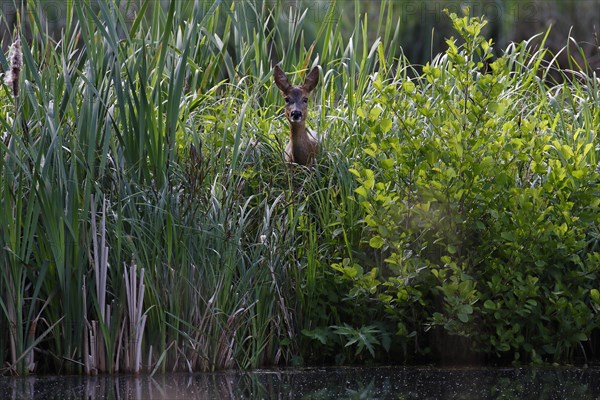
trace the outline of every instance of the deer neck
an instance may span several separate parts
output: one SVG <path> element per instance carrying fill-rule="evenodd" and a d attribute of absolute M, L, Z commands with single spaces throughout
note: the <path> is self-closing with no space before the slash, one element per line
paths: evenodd
<path fill-rule="evenodd" d="M 290 137 L 291 151 L 294 162 L 304 165 L 309 165 L 314 154 L 313 144 L 309 136 L 306 128 L 306 124 L 304 122 L 300 123 L 290 123 Z"/>
<path fill-rule="evenodd" d="M 293 143 L 297 141 L 299 142 L 304 141 L 309 139 L 308 136 L 306 127 L 306 123 L 303 121 L 304 122 L 296 123 L 290 123 L 290 138 Z"/>

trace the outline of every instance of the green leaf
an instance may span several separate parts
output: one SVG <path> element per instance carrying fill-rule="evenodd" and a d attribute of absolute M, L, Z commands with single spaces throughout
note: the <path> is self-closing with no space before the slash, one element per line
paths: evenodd
<path fill-rule="evenodd" d="M 588 340 L 588 338 L 586 334 L 582 332 L 576 332 L 573 336 L 573 340 L 577 342 L 584 342 Z"/>
<path fill-rule="evenodd" d="M 377 249 L 381 248 L 384 244 L 384 240 L 378 235 L 373 237 L 369 240 L 369 245 L 373 248 Z"/>
<path fill-rule="evenodd" d="M 377 106 L 372 108 L 369 113 L 369 119 L 373 121 L 377 120 L 379 117 L 382 111 L 382 109 L 381 108 Z"/>
<path fill-rule="evenodd" d="M 403 90 L 410 94 L 411 93 L 412 93 L 415 91 L 416 87 L 414 83 L 410 81 L 404 81 L 402 85 Z"/>
<path fill-rule="evenodd" d="M 357 169 L 351 168 L 347 170 L 353 175 L 358 178 L 360 178 L 360 173 Z"/>
<path fill-rule="evenodd" d="M 375 178 L 374 171 L 370 169 L 366 169 L 363 171 L 365 176 L 363 183 L 364 187 L 369 190 L 373 189 L 373 188 L 375 184 Z"/>
<path fill-rule="evenodd" d="M 361 197 L 366 198 L 368 197 L 368 193 L 367 189 L 363 186 L 359 186 L 359 187 L 355 189 L 355 193 L 359 195 Z"/>
<path fill-rule="evenodd" d="M 380 125 L 381 130 L 385 133 L 389 132 L 392 127 L 393 122 L 392 121 L 392 120 L 388 118 L 385 118 L 381 120 Z"/>
<path fill-rule="evenodd" d="M 459 312 L 457 316 L 461 322 L 466 323 L 469 321 L 469 317 L 468 314 L 461 312 Z"/>
<path fill-rule="evenodd" d="M 326 329 L 322 328 L 318 328 L 314 330 L 310 330 L 304 329 L 300 332 L 304 335 L 312 339 L 318 340 L 321 344 L 327 344 L 327 340 L 328 332 Z"/>
<path fill-rule="evenodd" d="M 496 303 L 493 301 L 489 299 L 484 302 L 484 308 L 491 310 L 496 310 L 497 308 Z"/>
<path fill-rule="evenodd" d="M 473 309 L 471 305 L 470 304 L 466 304 L 461 307 L 461 312 L 468 314 L 472 314 L 473 313 Z"/>
<path fill-rule="evenodd" d="M 510 345 L 507 343 L 501 343 L 496 346 L 498 347 L 496 347 L 499 352 L 505 352 L 510 350 Z"/>
<path fill-rule="evenodd" d="M 515 241 L 515 237 L 513 233 L 514 232 L 503 232 L 502 231 L 501 236 L 504 240 L 511 242 L 513 242 Z"/>
<path fill-rule="evenodd" d="M 393 159 L 389 158 L 385 158 L 387 159 L 382 159 L 380 162 L 381 167 L 385 170 L 389 170 L 393 168 L 394 164 L 395 163 Z"/>
<path fill-rule="evenodd" d="M 447 169 L 444 174 L 448 179 L 451 179 L 457 177 L 457 174 L 453 167 L 452 169 L 451 167 Z"/>
<path fill-rule="evenodd" d="M 600 303 L 600 290 L 599 292 L 597 288 L 596 290 L 595 288 L 590 290 L 590 296 L 592 300 L 596 303 Z"/>

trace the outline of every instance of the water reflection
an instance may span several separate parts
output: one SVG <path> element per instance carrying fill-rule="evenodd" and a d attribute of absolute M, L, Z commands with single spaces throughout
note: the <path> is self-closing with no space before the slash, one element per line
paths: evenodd
<path fill-rule="evenodd" d="M 35 399 L 250 399 L 523 399 L 596 399 L 600 397 L 600 369 L 555 368 L 491 369 L 451 369 L 396 367 L 380 367 L 376 368 L 327 368 L 264 370 L 248 372 L 225 372 L 205 374 L 176 374 L 131 376 L 127 375 L 87 377 L 75 376 L 41 376 L 18 378 L 0 377 L 0 399 L 6 400 Z"/>

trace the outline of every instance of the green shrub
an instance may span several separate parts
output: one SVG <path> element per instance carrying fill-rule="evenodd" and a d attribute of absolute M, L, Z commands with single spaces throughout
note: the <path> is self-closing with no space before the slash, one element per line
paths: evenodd
<path fill-rule="evenodd" d="M 387 79 L 381 72 L 372 76 L 372 86 L 377 95 L 367 98 L 356 111 L 371 140 L 363 150 L 364 157 L 351 170 L 360 186 L 356 190 L 356 198 L 365 213 L 365 239 L 385 260 L 368 274 L 369 266 L 333 267 L 354 282 L 355 291 L 366 289 L 386 307 L 390 319 L 396 323 L 399 339 L 425 351 L 444 351 L 433 332 L 462 337 L 471 352 L 536 362 L 570 360 L 598 324 L 595 301 L 589 297 L 597 285 L 599 255 L 595 250 L 599 190 L 596 151 L 597 94 L 587 88 L 594 80 L 547 87 L 543 79 L 549 68 L 542 67 L 543 51 L 532 52 L 527 42 L 510 46 L 500 57 L 492 59 L 492 43 L 480 35 L 486 20 L 449 14 L 459 39 L 447 39 L 448 50 L 423 67 L 422 73 L 410 78 L 404 75 Z"/>

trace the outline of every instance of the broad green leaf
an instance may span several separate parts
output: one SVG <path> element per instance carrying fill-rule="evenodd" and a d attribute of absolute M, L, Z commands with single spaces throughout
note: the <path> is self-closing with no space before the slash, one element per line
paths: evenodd
<path fill-rule="evenodd" d="M 499 109 L 500 108 L 498 103 L 496 102 L 490 102 L 488 105 L 488 111 L 492 113 L 496 113 Z"/>
<path fill-rule="evenodd" d="M 366 169 L 363 171 L 365 178 L 364 176 L 363 184 L 366 189 L 369 190 L 373 189 L 373 188 L 375 184 L 375 178 L 374 171 L 370 169 Z"/>
<path fill-rule="evenodd" d="M 408 80 L 404 82 L 403 81 L 402 86 L 403 90 L 410 94 L 414 92 L 416 90 L 416 86 L 415 85 L 412 81 Z"/>
<path fill-rule="evenodd" d="M 484 302 L 484 308 L 491 310 L 496 310 L 497 308 L 497 306 L 495 302 L 489 299 Z"/>
<path fill-rule="evenodd" d="M 510 232 L 506 231 L 508 232 L 503 232 L 501 233 L 501 237 L 507 241 L 512 242 L 514 242 L 516 238 L 515 237 L 513 233 L 514 232 Z"/>
<path fill-rule="evenodd" d="M 364 198 L 368 197 L 368 193 L 365 187 L 363 186 L 359 186 L 359 187 L 355 189 L 355 193 L 359 195 L 359 196 Z"/>
<path fill-rule="evenodd" d="M 381 167 L 385 170 L 389 170 L 393 168 L 394 164 L 394 160 L 390 158 L 385 158 L 387 159 L 382 159 L 380 162 Z"/>
<path fill-rule="evenodd" d="M 357 169 L 351 168 L 347 170 L 350 172 L 350 173 L 358 178 L 360 178 L 360 173 Z"/>
<path fill-rule="evenodd" d="M 593 301 L 597 303 L 600 303 L 600 292 L 599 290 L 594 288 L 590 290 L 590 296 Z"/>
<path fill-rule="evenodd" d="M 369 240 L 369 245 L 373 248 L 377 249 L 381 248 L 384 244 L 384 240 L 378 235 L 373 237 Z"/>
<path fill-rule="evenodd" d="M 385 118 L 381 120 L 380 124 L 381 130 L 385 133 L 389 132 L 392 127 L 392 120 L 388 118 Z"/>
<path fill-rule="evenodd" d="M 378 119 L 382 112 L 382 109 L 378 106 L 376 106 L 371 109 L 369 113 L 369 119 L 373 121 Z"/>

